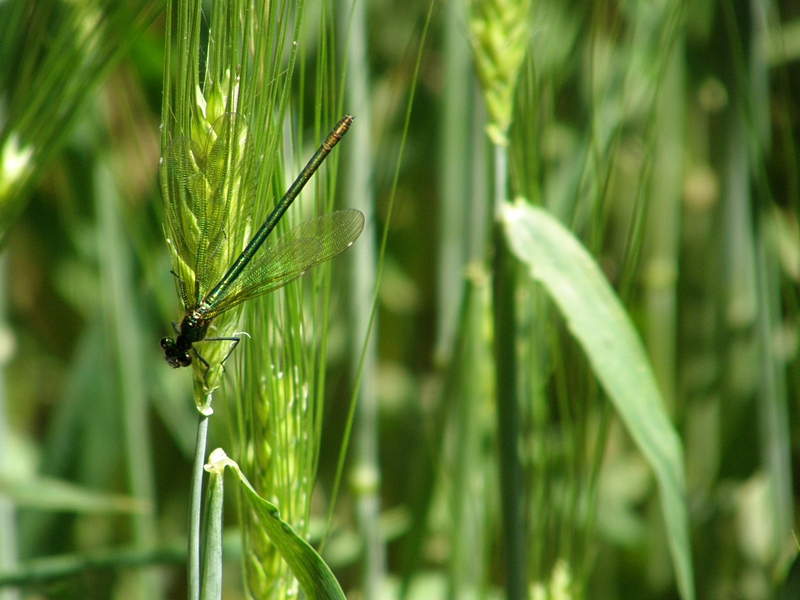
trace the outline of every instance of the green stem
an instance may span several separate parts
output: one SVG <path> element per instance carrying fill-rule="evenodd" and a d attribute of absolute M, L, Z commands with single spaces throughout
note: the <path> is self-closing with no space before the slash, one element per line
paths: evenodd
<path fill-rule="evenodd" d="M 352 134 L 356 139 L 347 147 L 350 158 L 347 162 L 345 172 L 350 205 L 361 210 L 366 215 L 366 226 L 360 241 L 352 250 L 352 281 L 351 318 L 354 328 L 352 338 L 353 356 L 357 357 L 366 343 L 361 381 L 357 403 L 354 464 L 352 480 L 356 496 L 355 510 L 359 529 L 365 549 L 364 556 L 362 589 L 366 598 L 381 597 L 386 575 L 386 549 L 380 533 L 380 479 L 378 406 L 376 373 L 378 361 L 377 350 L 377 322 L 369 324 L 363 316 L 370 313 L 376 283 L 375 226 L 372 180 L 373 167 L 370 100 L 366 6 L 362 1 L 352 5 L 347 43 L 348 70 L 346 74 L 345 89 L 348 107 L 360 118 Z M 361 365 L 353 362 L 353 377 L 357 376 Z M 345 8 L 349 9 L 351 3 L 345 2 Z"/>
<path fill-rule="evenodd" d="M 413 73 L 411 77 L 412 85 L 409 93 L 400 145 L 386 211 L 386 217 L 381 237 L 377 271 L 373 296 L 367 328 L 367 332 L 371 331 L 375 320 L 378 304 L 378 298 L 383 269 L 383 262 L 393 211 L 395 196 L 398 185 L 406 140 L 410 122 L 416 87 L 418 80 L 423 51 L 435 2 L 430 2 L 422 34 L 419 45 Z M 345 425 L 334 479 L 331 490 L 331 499 L 326 519 L 327 523 L 326 530 L 329 530 L 333 517 L 333 510 L 335 506 L 348 447 L 356 405 L 355 399 L 358 395 L 365 366 L 365 362 L 369 346 L 364 344 L 355 378 L 355 386 Z"/>
<path fill-rule="evenodd" d="M 0 493 L 0 569 L 6 570 L 16 567 L 18 562 L 17 541 L 16 508 L 12 499 L 4 493 Z M 5 365 L 10 357 L 10 347 L 0 348 L 0 403 L 0 472 L 11 468 L 8 421 L 6 407 Z M 7 310 L 7 293 L 8 287 L 3 287 L 0 291 L 0 335 L 6 332 L 5 318 Z M 3 252 L 0 258 L 0 281 L 7 285 L 10 281 L 7 276 L 7 253 Z M 0 600 L 17 600 L 20 596 L 19 590 L 12 588 L 0 591 Z M 4 344 L 11 344 L 10 334 L 2 335 L 5 339 Z"/>
<path fill-rule="evenodd" d="M 201 524 L 201 510 L 202 488 L 209 419 L 208 415 L 200 414 L 198 424 L 195 453 L 192 476 L 191 500 L 188 539 L 188 600 L 199 600 L 200 594 L 200 546 Z"/>
<path fill-rule="evenodd" d="M 522 470 L 518 452 L 519 430 L 519 412 L 517 402 L 517 373 L 515 343 L 515 293 L 514 262 L 506 246 L 502 223 L 496 218 L 493 231 L 493 309 L 498 435 L 503 523 L 506 557 L 506 597 L 510 600 L 521 600 L 526 598 L 525 553 L 525 530 L 522 512 Z M 506 147 L 497 145 L 494 148 L 495 213 L 497 216 L 505 200 L 507 181 L 507 162 Z"/>
<path fill-rule="evenodd" d="M 98 226 L 98 241 L 99 255 L 105 257 L 100 264 L 105 319 L 113 341 L 119 380 L 124 430 L 124 440 L 128 466 L 128 485 L 131 495 L 155 506 L 155 480 L 149 424 L 149 402 L 143 383 L 145 381 L 137 310 L 131 300 L 136 295 L 131 286 L 133 279 L 130 250 L 124 243 L 125 238 L 120 211 L 121 202 L 109 167 L 101 161 L 96 166 L 95 178 Z M 133 517 L 133 536 L 138 549 L 152 548 L 157 538 L 157 529 L 153 512 L 149 511 Z M 139 575 L 139 597 L 154 600 L 162 596 L 155 572 L 142 571 Z"/>
<path fill-rule="evenodd" d="M 468 242 L 467 222 L 470 212 L 470 178 L 463 175 L 470 172 L 471 144 L 471 114 L 472 69 L 470 61 L 470 48 L 462 30 L 468 14 L 466 2 L 452 1 L 446 4 L 444 39 L 444 87 L 440 134 L 441 177 L 440 181 L 438 266 L 437 271 L 437 340 L 434 355 L 437 366 L 446 365 L 450 359 L 457 334 L 464 289 L 464 267 L 467 260 Z"/>

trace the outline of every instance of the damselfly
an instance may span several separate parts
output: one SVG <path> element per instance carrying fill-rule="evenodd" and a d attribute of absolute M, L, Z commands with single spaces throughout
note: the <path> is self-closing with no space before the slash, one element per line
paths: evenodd
<path fill-rule="evenodd" d="M 190 366 L 193 354 L 209 369 L 209 364 L 192 345 L 199 341 L 229 340 L 236 346 L 239 338 L 206 338 L 212 320 L 245 300 L 273 291 L 302 275 L 306 270 L 339 254 L 353 244 L 364 228 L 364 215 L 353 208 L 324 215 L 301 223 L 264 250 L 259 251 L 288 208 L 353 122 L 353 116 L 347 115 L 340 120 L 238 256 L 230 265 L 220 258 L 234 256 L 243 245 L 254 204 L 255 164 L 252 147 L 245 119 L 233 112 L 219 118 L 209 132 L 204 149 L 187 137 L 176 138 L 168 146 L 161 164 L 169 242 L 178 258 L 173 263 L 185 314 L 179 326 L 172 324 L 177 334 L 175 340 L 167 336 L 160 341 L 167 363 L 176 368 Z"/>

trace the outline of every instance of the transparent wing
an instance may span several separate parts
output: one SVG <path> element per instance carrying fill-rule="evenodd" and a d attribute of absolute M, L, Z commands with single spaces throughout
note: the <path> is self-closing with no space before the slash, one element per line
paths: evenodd
<path fill-rule="evenodd" d="M 161 163 L 162 193 L 164 197 L 167 237 L 174 254 L 173 269 L 178 279 L 183 303 L 187 309 L 197 305 L 196 297 L 189 297 L 194 288 L 194 266 L 199 235 L 197 217 L 198 203 L 202 200 L 193 188 L 200 172 L 195 157 L 203 153 L 189 138 L 180 137 L 173 140 L 166 149 Z"/>
<path fill-rule="evenodd" d="M 364 225 L 364 216 L 360 211 L 353 209 L 346 209 L 303 222 L 280 238 L 269 248 L 259 251 L 237 280 L 222 294 L 217 302 L 210 306 L 205 316 L 211 318 L 246 300 L 275 290 L 300 276 L 308 269 L 337 255 L 349 247 L 359 237 Z"/>
<path fill-rule="evenodd" d="M 198 300 L 204 297 L 208 292 L 222 277 L 232 261 L 238 256 L 243 247 L 243 237 L 248 228 L 248 223 L 253 206 L 252 187 L 251 181 L 253 157 L 252 145 L 248 142 L 246 119 L 234 113 L 229 113 L 219 118 L 213 128 L 216 138 L 209 136 L 205 153 L 204 177 L 207 188 L 206 202 L 202 204 L 199 225 L 202 243 L 198 244 L 196 268 L 197 292 Z"/>
<path fill-rule="evenodd" d="M 243 237 L 248 227 L 252 205 L 252 148 L 248 142 L 247 125 L 244 118 L 234 113 L 228 113 L 219 118 L 210 129 L 202 146 L 185 137 L 177 138 L 168 145 L 162 163 L 162 173 L 168 234 L 178 260 L 175 269 L 180 282 L 185 308 L 194 308 L 219 279 L 243 247 Z"/>

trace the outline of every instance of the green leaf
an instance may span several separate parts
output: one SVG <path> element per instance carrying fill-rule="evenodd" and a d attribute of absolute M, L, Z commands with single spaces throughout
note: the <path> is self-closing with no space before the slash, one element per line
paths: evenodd
<path fill-rule="evenodd" d="M 209 473 L 209 480 L 206 495 L 206 510 L 205 527 L 203 539 L 203 558 L 201 600 L 220 600 L 222 596 L 222 532 L 224 485 L 224 467 L 228 459 L 220 448 L 209 456 L 209 464 L 204 467 Z"/>
<path fill-rule="evenodd" d="M 307 542 L 297 535 L 291 526 L 280 518 L 278 508 L 258 495 L 234 461 L 228 458 L 222 450 L 218 449 L 211 453 L 215 460 L 215 468 L 232 467 L 238 475 L 242 492 L 253 511 L 257 514 L 260 524 L 272 543 L 289 566 L 300 585 L 305 597 L 314 600 L 346 600 L 343 592 L 332 572 L 320 556 Z"/>
<path fill-rule="evenodd" d="M 17 505 L 45 510 L 82 513 L 146 513 L 152 509 L 149 503 L 126 496 L 92 490 L 63 480 L 39 476 L 31 478 L 0 474 L 0 492 L 10 497 Z"/>
<path fill-rule="evenodd" d="M 658 482 L 662 506 L 679 588 L 684 599 L 695 599 L 688 518 L 684 496 L 683 449 L 679 438 L 668 417 L 649 362 L 641 341 L 624 308 L 592 256 L 570 232 L 548 212 L 521 201 L 504 206 L 503 216 L 508 243 L 513 253 L 530 268 L 530 275 L 543 285 L 555 302 L 566 321 L 568 328 L 583 348 L 595 373 L 626 426 L 631 436 L 653 469 Z"/>

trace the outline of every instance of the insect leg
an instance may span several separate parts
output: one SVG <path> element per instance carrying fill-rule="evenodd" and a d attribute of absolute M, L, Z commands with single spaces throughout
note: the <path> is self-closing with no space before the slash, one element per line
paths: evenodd
<path fill-rule="evenodd" d="M 223 364 L 231 354 L 242 339 L 239 337 L 216 337 L 212 338 L 205 338 L 205 342 L 214 341 L 228 341 L 232 342 L 232 343 L 228 352 L 222 360 L 220 364 Z"/>
<path fill-rule="evenodd" d="M 208 386 L 207 375 L 210 370 L 210 366 L 207 360 L 192 346 L 192 351 L 196 358 L 200 362 L 205 366 L 204 381 L 205 385 Z"/>
<path fill-rule="evenodd" d="M 224 363 L 242 339 L 239 337 L 212 337 L 210 338 L 205 338 L 202 342 L 212 342 L 227 341 L 232 342 L 230 349 L 220 362 L 223 366 L 224 371 Z M 207 360 L 193 347 L 192 350 L 197 359 L 205 366 L 206 371 L 204 378 L 206 385 L 208 384 L 206 377 L 210 370 L 210 366 Z M 242 332 L 249 337 L 249 334 Z"/>

